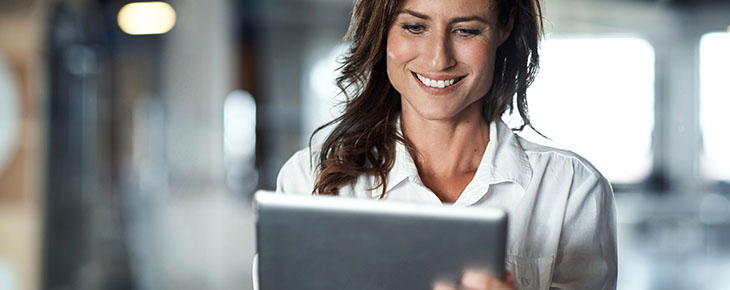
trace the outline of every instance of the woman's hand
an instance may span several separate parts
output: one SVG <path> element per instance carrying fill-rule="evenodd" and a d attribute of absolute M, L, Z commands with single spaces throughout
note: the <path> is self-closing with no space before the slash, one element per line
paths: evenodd
<path fill-rule="evenodd" d="M 494 278 L 482 272 L 470 270 L 467 270 L 463 275 L 461 281 L 461 285 L 456 286 L 446 283 L 437 282 L 434 286 L 433 290 L 506 290 L 514 290 L 516 289 L 514 277 L 510 272 L 507 272 L 505 281 Z"/>

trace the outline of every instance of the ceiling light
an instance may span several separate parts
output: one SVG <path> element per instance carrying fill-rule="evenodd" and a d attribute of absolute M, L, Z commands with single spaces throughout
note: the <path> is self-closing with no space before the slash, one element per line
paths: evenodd
<path fill-rule="evenodd" d="M 162 34 L 166 33 L 174 27 L 176 20 L 176 14 L 174 9 L 168 3 L 162 2 L 134 2 L 123 6 L 120 10 L 117 17 L 119 27 L 126 33 L 132 35 L 139 35 Z"/>

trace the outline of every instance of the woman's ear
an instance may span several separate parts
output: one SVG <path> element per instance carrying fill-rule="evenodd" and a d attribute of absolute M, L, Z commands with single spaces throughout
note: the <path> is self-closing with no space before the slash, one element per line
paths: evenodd
<path fill-rule="evenodd" d="M 510 12 L 509 14 L 509 18 L 507 22 L 504 26 L 500 28 L 500 45 L 506 41 L 509 37 L 514 27 L 515 11 L 514 7 Z"/>

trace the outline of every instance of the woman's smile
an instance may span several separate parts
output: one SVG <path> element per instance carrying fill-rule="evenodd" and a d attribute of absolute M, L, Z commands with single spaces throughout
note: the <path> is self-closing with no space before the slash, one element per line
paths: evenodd
<path fill-rule="evenodd" d="M 453 91 L 462 84 L 461 80 L 466 76 L 458 76 L 438 75 L 424 74 L 412 72 L 413 76 L 415 77 L 415 81 L 419 83 L 422 89 L 426 92 L 430 94 L 436 95 L 447 94 Z"/>

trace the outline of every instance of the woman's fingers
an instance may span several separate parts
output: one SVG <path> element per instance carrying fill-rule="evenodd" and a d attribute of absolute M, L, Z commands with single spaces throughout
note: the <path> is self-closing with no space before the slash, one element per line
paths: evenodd
<path fill-rule="evenodd" d="M 511 290 L 516 289 L 514 276 L 511 272 L 506 272 L 505 279 L 504 281 L 494 278 L 483 272 L 472 270 L 466 270 L 462 276 L 460 287 L 452 284 L 444 282 L 436 282 L 433 287 L 433 290 Z"/>
<path fill-rule="evenodd" d="M 442 282 L 436 282 L 433 287 L 433 290 L 457 290 L 457 288 L 452 285 L 448 283 Z"/>
<path fill-rule="evenodd" d="M 467 289 L 492 289 L 490 288 L 484 288 L 489 286 L 492 284 L 492 280 L 497 280 L 492 278 L 485 273 L 478 271 L 470 270 L 466 270 L 463 275 L 461 282 L 463 287 Z"/>
<path fill-rule="evenodd" d="M 507 272 L 505 281 L 501 281 L 500 279 L 494 278 L 483 272 L 470 270 L 468 270 L 463 274 L 461 282 L 463 289 L 472 290 L 503 290 L 515 289 L 514 277 L 511 273 Z"/>
<path fill-rule="evenodd" d="M 510 272 L 506 272 L 505 279 L 505 283 L 509 285 L 515 285 L 515 279 L 514 275 Z"/>

